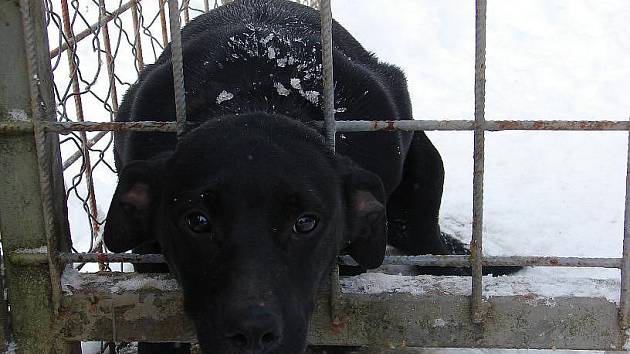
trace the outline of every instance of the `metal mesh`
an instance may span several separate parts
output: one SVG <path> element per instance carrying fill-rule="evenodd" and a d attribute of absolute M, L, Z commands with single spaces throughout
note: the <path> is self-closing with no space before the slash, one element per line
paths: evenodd
<path fill-rule="evenodd" d="M 91 0 L 87 1 L 69 0 L 45 0 L 51 64 L 53 70 L 57 118 L 59 122 L 104 122 L 113 121 L 125 91 L 131 86 L 144 66 L 155 61 L 170 40 L 167 0 L 144 0 L 119 1 Z M 70 220 L 73 232 L 73 251 L 78 252 L 105 252 L 101 236 L 106 209 L 113 191 L 112 181 L 116 181 L 112 150 L 113 138 L 111 132 L 80 132 L 74 131 L 61 138 L 64 174 L 70 211 Z M 181 24 L 186 24 L 195 17 L 228 1 L 208 0 L 183 0 L 180 5 Z M 76 213 L 73 207 L 79 205 L 84 213 Z M 316 1 L 309 0 L 300 2 L 315 6 Z M 107 269 L 107 265 L 102 263 L 100 269 Z"/>

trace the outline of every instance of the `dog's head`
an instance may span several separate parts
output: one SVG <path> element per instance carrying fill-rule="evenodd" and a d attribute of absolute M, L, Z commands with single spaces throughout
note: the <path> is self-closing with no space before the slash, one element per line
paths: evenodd
<path fill-rule="evenodd" d="M 328 273 L 338 252 L 345 250 L 363 267 L 372 268 L 382 264 L 386 240 L 385 195 L 380 178 L 341 156 L 335 156 L 327 148 L 320 133 L 286 117 L 260 113 L 211 120 L 193 131 L 180 141 L 174 154 L 128 164 L 121 172 L 118 185 L 109 211 L 105 232 L 105 242 L 110 250 L 118 252 L 129 250 L 145 242 L 157 239 L 171 271 L 183 287 L 186 311 L 195 324 L 202 349 L 206 352 L 229 353 L 299 353 L 304 349 L 309 320 L 313 310 L 314 294 L 323 277 Z"/>

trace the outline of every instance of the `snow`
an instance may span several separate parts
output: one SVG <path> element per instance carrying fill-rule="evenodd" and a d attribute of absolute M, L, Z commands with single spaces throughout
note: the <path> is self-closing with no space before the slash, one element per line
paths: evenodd
<path fill-rule="evenodd" d="M 222 104 L 221 103 L 232 99 L 234 96 L 233 94 L 223 90 L 218 96 L 216 100 L 217 105 L 218 104 Z"/>
<path fill-rule="evenodd" d="M 615 279 L 554 278 L 550 279 L 540 279 L 535 276 L 516 276 L 489 277 L 483 277 L 483 294 L 486 298 L 501 296 L 525 296 L 529 298 L 546 300 L 549 306 L 553 306 L 553 299 L 563 297 L 586 297 L 603 298 L 610 302 L 619 303 L 620 281 Z M 353 277 L 341 277 L 341 288 L 344 293 L 384 294 L 391 293 L 403 293 L 415 295 L 452 295 L 471 296 L 471 283 L 469 278 L 457 277 L 446 277 L 389 275 L 381 273 L 366 273 Z"/>
<path fill-rule="evenodd" d="M 9 119 L 15 121 L 29 121 L 28 115 L 27 114 L 24 110 L 18 109 L 12 109 L 8 111 Z"/>
<path fill-rule="evenodd" d="M 150 289 L 162 291 L 171 291 L 180 289 L 175 279 L 166 276 L 162 277 L 149 276 L 145 275 L 137 275 L 132 278 L 116 282 L 114 286 L 110 288 L 111 293 L 120 294 L 129 291 L 133 291 L 143 289 Z M 75 290 L 85 287 L 87 280 L 75 269 L 71 267 L 66 267 L 61 277 L 62 292 L 70 294 Z M 89 278 L 92 284 L 95 282 L 105 284 L 109 283 L 111 277 L 96 274 Z"/>
<path fill-rule="evenodd" d="M 320 93 L 317 91 L 311 91 L 313 90 L 306 91 L 300 90 L 299 92 L 302 97 L 303 97 L 315 105 L 317 105 L 319 100 Z"/>
<path fill-rule="evenodd" d="M 288 96 L 291 92 L 281 83 L 280 82 L 276 82 L 275 81 L 274 86 L 277 90 L 278 95 L 284 96 Z"/>
<path fill-rule="evenodd" d="M 11 341 L 7 343 L 7 347 L 5 353 L 6 354 L 15 354 L 17 351 L 17 345 L 15 342 Z"/>
<path fill-rule="evenodd" d="M 22 248 L 15 250 L 16 253 L 29 254 L 46 254 L 48 253 L 48 249 L 47 246 L 40 246 L 42 247 L 34 248 Z"/>
<path fill-rule="evenodd" d="M 295 90 L 300 90 L 302 89 L 300 79 L 298 78 L 291 78 L 290 83 L 292 88 L 297 89 Z"/>

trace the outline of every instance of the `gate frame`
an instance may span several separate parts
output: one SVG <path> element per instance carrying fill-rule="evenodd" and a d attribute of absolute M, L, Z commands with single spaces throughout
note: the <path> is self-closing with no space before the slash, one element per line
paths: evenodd
<path fill-rule="evenodd" d="M 124 327 L 134 339 L 173 340 L 190 337 L 190 328 L 181 312 L 181 294 L 177 287 L 161 288 L 159 284 L 173 282 L 161 276 L 118 275 L 83 275 L 62 293 L 62 287 L 76 274 L 67 271 L 61 276 L 66 263 L 95 256 L 71 254 L 58 134 L 71 131 L 147 130 L 169 132 L 181 131 L 185 121 L 181 48 L 177 0 L 169 0 L 173 49 L 174 80 L 177 106 L 177 122 L 94 123 L 90 122 L 61 123 L 56 120 L 46 25 L 42 2 L 36 0 L 0 0 L 0 19 L 8 24 L 0 34 L 0 42 L 8 55 L 0 56 L 0 73 L 3 78 L 0 89 L 0 166 L 4 173 L 0 175 L 0 199 L 2 244 L 5 254 L 6 280 L 11 307 L 12 331 L 19 353 L 70 353 L 78 351 L 76 340 L 127 338 L 117 331 Z M 332 148 L 336 131 L 419 130 L 474 130 L 474 151 L 472 257 L 415 257 L 388 259 L 389 263 L 448 265 L 454 263 L 469 264 L 473 270 L 471 295 L 430 293 L 424 296 L 401 294 L 366 295 L 341 293 L 337 273 L 333 272 L 332 285 L 318 297 L 318 310 L 313 320 L 311 339 L 327 345 L 429 345 L 424 334 L 438 346 L 454 342 L 449 329 L 430 331 L 430 319 L 442 315 L 464 323 L 458 345 L 469 347 L 503 345 L 497 338 L 484 338 L 485 331 L 520 324 L 540 325 L 540 319 L 529 320 L 525 315 L 538 308 L 538 314 L 545 311 L 544 297 L 532 298 L 522 294 L 482 298 L 482 266 L 496 261 L 511 265 L 523 263 L 555 266 L 585 263 L 622 269 L 619 323 L 614 319 L 618 312 L 615 303 L 596 297 L 557 299 L 556 306 L 579 313 L 588 323 L 602 312 L 608 325 L 591 332 L 610 345 L 606 349 L 621 349 L 626 342 L 626 329 L 630 320 L 630 241 L 629 237 L 630 209 L 630 174 L 627 174 L 626 207 L 624 223 L 624 258 L 600 259 L 542 257 L 538 259 L 499 260 L 482 255 L 482 226 L 484 135 L 487 130 L 630 130 L 629 122 L 583 121 L 567 122 L 545 121 L 523 122 L 485 121 L 485 26 L 486 0 L 476 0 L 475 121 L 346 122 L 334 121 L 330 0 L 321 0 L 324 73 L 325 133 Z M 180 332 L 172 333 L 162 317 L 154 315 L 156 310 L 170 309 Z M 144 286 L 122 293 L 112 289 L 130 279 L 144 281 Z M 132 255 L 96 255 L 96 261 L 136 256 Z M 596 349 L 583 342 L 569 340 L 565 345 Z M 405 305 L 427 310 L 422 314 L 412 314 Z M 403 323 L 404 331 L 387 316 L 392 316 Z M 535 338 L 534 332 L 522 334 L 528 340 Z M 137 327 L 148 322 L 153 325 L 150 329 Z M 564 320 L 570 321 L 573 314 L 566 312 Z M 577 335 L 568 330 L 558 336 Z M 350 321 L 351 315 L 364 321 Z M 524 345 L 530 345 L 532 341 L 523 340 Z M 139 256 L 148 260 L 152 256 Z M 379 320 L 389 323 L 385 327 Z"/>

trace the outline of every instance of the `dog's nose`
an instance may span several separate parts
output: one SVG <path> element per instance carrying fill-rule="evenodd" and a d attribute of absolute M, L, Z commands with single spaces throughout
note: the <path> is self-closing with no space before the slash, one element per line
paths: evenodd
<path fill-rule="evenodd" d="M 247 310 L 240 312 L 238 318 L 234 318 L 233 323 L 225 333 L 225 336 L 234 347 L 244 350 L 249 353 L 264 353 L 276 346 L 282 336 L 282 331 L 280 323 L 277 316 L 263 308 L 258 306 L 254 307 L 250 306 Z"/>

